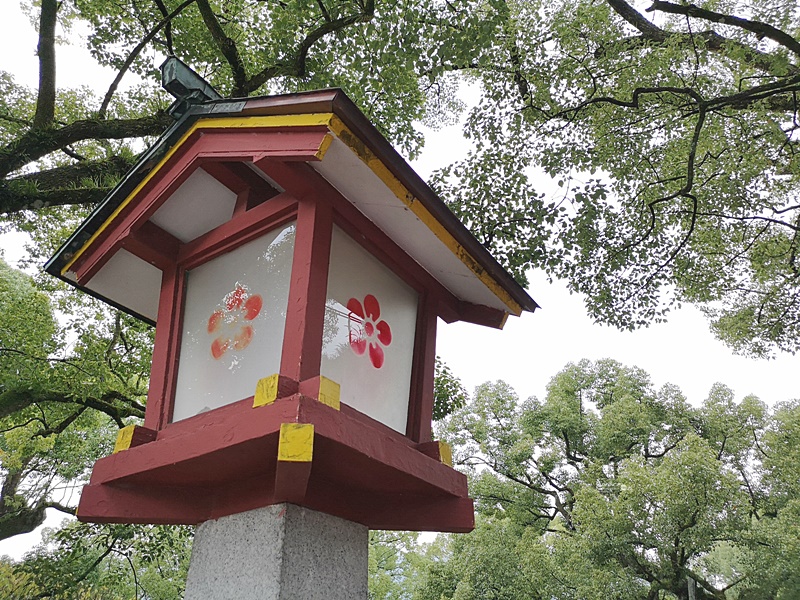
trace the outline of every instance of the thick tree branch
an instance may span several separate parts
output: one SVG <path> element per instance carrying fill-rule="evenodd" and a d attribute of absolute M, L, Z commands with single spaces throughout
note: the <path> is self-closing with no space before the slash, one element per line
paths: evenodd
<path fill-rule="evenodd" d="M 76 186 L 86 179 L 100 180 L 104 178 L 118 178 L 124 175 L 134 164 L 134 159 L 117 155 L 106 159 L 82 162 L 23 175 L 19 177 L 7 180 L 10 185 L 19 184 L 28 184 L 35 185 L 39 191 L 56 190 Z"/>
<path fill-rule="evenodd" d="M 197 0 L 197 5 L 204 23 L 209 31 L 213 39 L 223 56 L 230 66 L 234 80 L 235 88 L 234 86 L 233 96 L 247 95 L 246 91 L 248 78 L 244 65 L 234 40 L 227 35 L 219 22 L 208 1 L 209 0 Z"/>
<path fill-rule="evenodd" d="M 44 208 L 59 206 L 94 206 L 101 202 L 108 194 L 114 186 L 100 187 L 77 187 L 60 190 L 49 190 L 39 191 L 27 189 L 16 190 L 0 184 L 0 214 L 11 214 L 25 210 L 36 210 Z"/>
<path fill-rule="evenodd" d="M 48 128 L 53 122 L 55 109 L 56 89 L 55 33 L 59 4 L 58 0 L 42 0 L 41 7 L 39 29 L 38 55 L 39 63 L 39 84 L 36 109 L 33 124 L 34 129 Z"/>
<path fill-rule="evenodd" d="M 654 0 L 652 5 L 645 11 L 650 12 L 657 11 L 696 18 L 725 25 L 731 25 L 755 34 L 760 38 L 766 37 L 785 47 L 796 55 L 800 56 L 800 42 L 790 35 L 766 23 L 754 21 L 701 8 L 693 4 L 680 5 L 660 0 Z M 608 0 L 610 2 L 620 0 Z"/>
<path fill-rule="evenodd" d="M 135 400 L 115 391 L 110 391 L 98 397 L 82 398 L 53 391 L 45 391 L 21 389 L 13 389 L 0 393 L 0 418 L 8 416 L 27 407 L 41 403 L 73 404 L 82 407 L 95 409 L 107 415 L 120 427 L 124 427 L 123 419 L 129 417 L 144 417 L 145 406 Z"/>
<path fill-rule="evenodd" d="M 783 57 L 761 51 L 737 40 L 725 37 L 713 30 L 694 33 L 670 32 L 662 32 L 655 36 L 646 34 L 623 38 L 615 42 L 598 48 L 594 54 L 595 58 L 601 58 L 610 54 L 634 51 L 649 47 L 662 47 L 673 46 L 677 44 L 687 47 L 695 47 L 700 42 L 705 49 L 711 52 L 718 53 L 733 49 L 737 50 L 745 63 L 764 72 L 778 76 L 800 73 L 800 68 L 792 64 Z"/>
<path fill-rule="evenodd" d="M 160 135 L 173 121 L 166 112 L 160 111 L 151 115 L 135 119 L 97 120 L 79 120 L 58 129 L 30 130 L 11 143 L 0 149 L 0 177 L 4 178 L 12 172 L 61 148 L 80 141 L 102 139 L 121 139 Z"/>
<path fill-rule="evenodd" d="M 666 37 L 668 33 L 651 22 L 624 0 L 606 0 L 607 4 L 620 16 L 626 21 L 650 39 L 663 41 Z"/>

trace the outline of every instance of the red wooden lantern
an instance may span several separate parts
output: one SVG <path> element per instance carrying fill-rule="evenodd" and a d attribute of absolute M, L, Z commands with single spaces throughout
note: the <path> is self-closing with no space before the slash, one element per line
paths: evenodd
<path fill-rule="evenodd" d="M 80 500 L 78 518 L 96 522 L 195 523 L 280 502 L 291 502 L 381 529 L 468 531 L 473 527 L 473 508 L 464 476 L 451 468 L 446 447 L 431 440 L 436 318 L 502 327 L 508 315 L 536 309 L 536 304 L 467 231 L 340 90 L 208 103 L 193 108 L 175 124 L 48 263 L 47 271 L 157 326 L 145 425 L 123 428 L 113 455 L 98 461 Z"/>

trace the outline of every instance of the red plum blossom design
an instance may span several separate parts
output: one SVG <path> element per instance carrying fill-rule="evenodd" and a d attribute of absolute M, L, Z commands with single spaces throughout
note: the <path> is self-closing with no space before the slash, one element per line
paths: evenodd
<path fill-rule="evenodd" d="M 350 298 L 346 305 L 349 312 L 348 317 L 349 343 L 356 355 L 362 355 L 368 350 L 369 357 L 373 366 L 378 369 L 383 366 L 385 359 L 384 347 L 389 346 L 392 340 L 391 328 L 386 321 L 380 319 L 380 304 L 375 296 L 369 294 L 363 299 L 363 304 L 355 298 Z"/>
<path fill-rule="evenodd" d="M 260 313 L 263 306 L 262 297 L 258 294 L 249 294 L 247 287 L 237 283 L 236 288 L 225 296 L 220 307 L 212 313 L 208 320 L 207 328 L 208 334 L 217 334 L 211 345 L 211 355 L 218 360 L 229 350 L 242 350 L 250 344 L 254 333 L 251 323 Z"/>

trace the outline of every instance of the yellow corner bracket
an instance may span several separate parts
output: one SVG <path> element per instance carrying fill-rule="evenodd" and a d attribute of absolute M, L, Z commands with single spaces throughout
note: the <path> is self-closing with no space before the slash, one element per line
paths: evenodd
<path fill-rule="evenodd" d="M 320 376 L 319 381 L 319 390 L 318 401 L 337 410 L 340 410 L 340 384 L 337 383 L 323 376 Z"/>
<path fill-rule="evenodd" d="M 115 445 L 113 450 L 113 454 L 130 449 L 135 428 L 135 425 L 129 425 L 119 430 Z"/>
<path fill-rule="evenodd" d="M 439 450 L 440 462 L 447 465 L 451 467 L 453 466 L 452 455 L 452 451 L 449 445 L 445 442 L 439 440 Z"/>
<path fill-rule="evenodd" d="M 279 374 L 274 374 L 268 377 L 260 379 L 257 383 L 253 404 L 253 408 L 256 408 L 274 403 L 277 398 L 279 382 Z"/>
<path fill-rule="evenodd" d="M 290 423 L 282 423 L 280 429 L 278 448 L 278 460 L 286 462 L 311 462 L 313 457 L 314 424 Z"/>

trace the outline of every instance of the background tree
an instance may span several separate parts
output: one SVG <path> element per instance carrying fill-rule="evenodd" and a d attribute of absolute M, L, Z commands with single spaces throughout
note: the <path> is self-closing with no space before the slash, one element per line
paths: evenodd
<path fill-rule="evenodd" d="M 795 352 L 800 336 L 797 251 L 798 222 L 795 95 L 800 84 L 798 17 L 792 3 L 767 0 L 709 0 L 693 4 L 664 1 L 602 0 L 421 2 L 358 0 L 266 2 L 197 0 L 108 3 L 104 0 L 42 1 L 33 11 L 39 27 L 39 88 L 35 92 L 16 85 L 8 75 L 0 79 L 0 213 L 29 228 L 54 205 L 90 206 L 100 200 L 133 162 L 141 140 L 159 134 L 170 122 L 151 62 L 152 52 L 174 53 L 190 63 L 227 97 L 341 85 L 402 151 L 413 157 L 423 140 L 413 124 L 450 122 L 462 107 L 453 94 L 459 82 L 471 80 L 480 84 L 481 102 L 468 116 L 465 133 L 476 146 L 468 159 L 441 172 L 437 186 L 472 229 L 521 279 L 530 267 L 542 267 L 586 295 L 589 313 L 602 322 L 629 329 L 663 319 L 671 307 L 687 301 L 705 309 L 718 336 L 738 351 L 763 355 L 779 350 Z M 119 73 L 102 93 L 57 88 L 57 24 L 88 23 L 88 46 L 96 60 Z M 529 180 L 545 174 L 561 187 L 554 197 Z M 119 84 L 137 74 L 143 84 L 120 97 Z"/>
<path fill-rule="evenodd" d="M 441 172 L 438 185 L 456 211 L 482 239 L 522 275 L 527 268 L 544 266 L 550 274 L 567 280 L 571 289 L 585 294 L 590 316 L 626 330 L 664 319 L 670 308 L 688 301 L 704 309 L 717 335 L 737 351 L 758 355 L 797 350 L 800 333 L 800 285 L 797 145 L 800 42 L 796 37 L 800 19 L 794 3 L 769 0 L 636 1 L 632 0 L 536 0 L 518 3 L 492 2 L 493 10 L 506 16 L 493 22 L 495 43 L 481 48 L 473 61 L 483 97 L 468 119 L 465 133 L 476 145 L 469 158 Z M 552 177 L 557 192 L 546 197 L 540 188 L 543 174 Z"/>
<path fill-rule="evenodd" d="M 791 598 L 796 594 L 798 561 L 797 486 L 798 401 L 781 405 L 771 412 L 752 395 L 736 403 L 729 388 L 716 384 L 700 407 L 692 408 L 676 387 L 670 385 L 654 390 L 646 373 L 606 360 L 571 364 L 551 380 L 545 401 L 522 401 L 502 382 L 480 385 L 470 403 L 448 419 L 457 461 L 468 469 L 480 519 L 475 533 L 450 539 L 440 561 L 430 561 L 417 580 L 413 597 L 426 600 L 589 598 L 669 599 L 698 598 Z"/>

